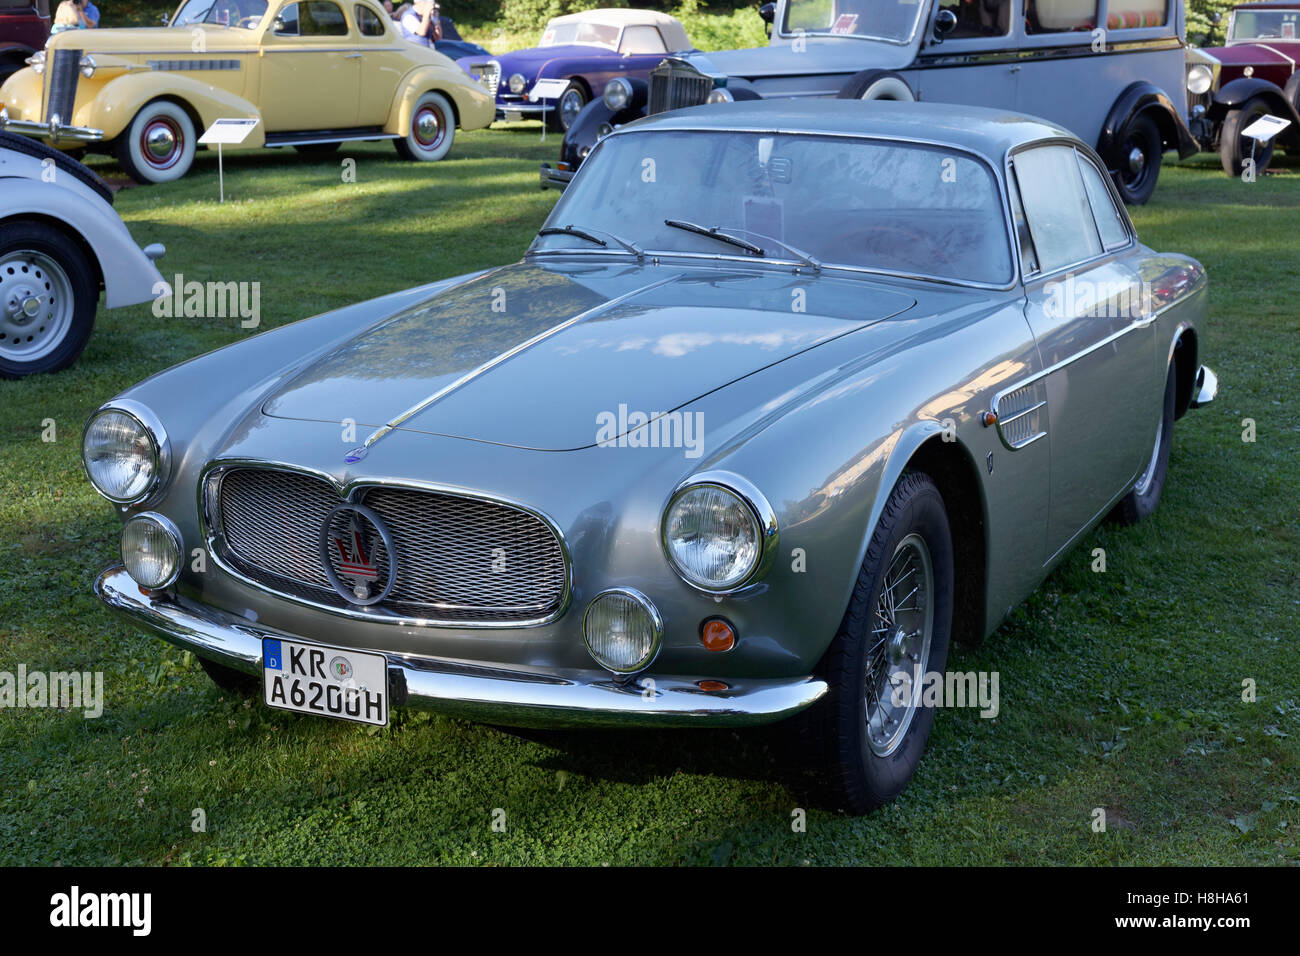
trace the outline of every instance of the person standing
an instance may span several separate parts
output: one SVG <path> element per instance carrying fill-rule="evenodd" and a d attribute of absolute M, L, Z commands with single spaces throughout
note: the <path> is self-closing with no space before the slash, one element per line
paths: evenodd
<path fill-rule="evenodd" d="M 439 7 L 435 0 L 415 0 L 411 8 L 400 18 L 399 25 L 403 37 L 412 42 L 429 47 L 442 37 L 439 20 Z"/>

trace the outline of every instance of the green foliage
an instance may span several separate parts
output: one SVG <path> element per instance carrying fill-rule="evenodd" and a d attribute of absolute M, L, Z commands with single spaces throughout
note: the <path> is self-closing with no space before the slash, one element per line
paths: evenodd
<path fill-rule="evenodd" d="M 1223 43 L 1227 27 L 1228 13 L 1240 0 L 1186 0 L 1186 10 L 1187 38 L 1189 43 L 1198 46 L 1217 46 Z M 1222 19 L 1217 25 L 1212 23 L 1211 17 L 1216 12 L 1222 14 Z"/>

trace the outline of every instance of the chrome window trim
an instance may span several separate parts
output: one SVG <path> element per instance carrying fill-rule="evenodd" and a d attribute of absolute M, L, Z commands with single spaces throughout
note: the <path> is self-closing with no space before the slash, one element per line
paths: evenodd
<path fill-rule="evenodd" d="M 966 288 L 1009 291 L 1020 285 L 1018 256 L 1012 238 L 1015 234 L 1004 182 L 999 176 L 997 166 L 981 153 L 966 147 L 931 139 L 840 132 L 728 126 L 657 126 L 640 129 L 631 124 L 616 129 L 599 140 L 577 172 L 580 176 L 593 154 L 614 137 L 629 134 L 646 135 L 666 132 L 737 133 L 853 139 L 885 144 L 898 144 L 936 148 L 968 156 L 988 171 L 998 189 L 1003 216 L 1004 237 L 1010 257 L 1011 275 L 1008 281 L 1002 283 L 960 279 L 919 273 L 908 273 L 822 261 L 822 271 L 833 269 L 858 274 L 886 276 L 912 280 L 934 282 Z M 652 258 L 684 258 L 744 262 L 796 267 L 796 272 L 816 272 L 800 261 L 720 254 L 708 254 L 645 249 L 644 256 Z M 622 250 L 561 249 L 557 250 L 534 250 L 531 245 L 524 256 L 553 255 L 614 255 L 626 257 L 632 254 Z"/>
<path fill-rule="evenodd" d="M 673 573 L 686 584 L 699 592 L 716 596 L 730 595 L 745 589 L 761 580 L 770 571 L 779 550 L 779 528 L 775 511 L 766 497 L 751 481 L 736 473 L 720 469 L 700 472 L 686 478 L 675 486 L 661 509 L 659 525 L 660 546 Z M 737 497 L 748 506 L 756 521 L 760 537 L 760 552 L 754 566 L 746 576 L 736 584 L 722 588 L 713 588 L 693 582 L 681 572 L 673 558 L 667 540 L 667 518 L 672 505 L 684 492 L 702 485 L 709 485 L 722 488 Z"/>
<path fill-rule="evenodd" d="M 153 503 L 169 482 L 173 457 L 169 436 L 157 415 L 146 404 L 130 399 L 116 399 L 101 405 L 88 417 L 82 430 L 82 444 L 81 461 L 89 483 L 98 494 L 123 510 Z M 133 499 L 120 499 L 114 498 L 101 491 L 91 477 L 86 461 L 84 447 L 86 431 L 94 420 L 107 411 L 119 412 L 127 415 L 136 421 L 150 437 L 154 448 L 153 460 L 154 476 L 146 490 Z"/>
<path fill-rule="evenodd" d="M 662 616 L 653 602 L 642 592 L 635 588 L 624 586 L 605 588 L 594 595 L 584 610 L 582 621 L 582 634 L 584 646 L 594 663 L 604 670 L 621 677 L 631 676 L 646 670 L 656 659 L 662 647 L 665 628 Z M 587 635 L 587 619 L 592 608 L 601 597 L 610 594 L 626 596 L 648 613 L 654 628 L 654 636 L 650 650 L 642 661 L 632 668 L 624 669 L 614 669 L 600 662 L 592 651 Z"/>
<path fill-rule="evenodd" d="M 284 462 L 263 459 L 219 458 L 208 462 L 201 471 L 197 485 L 197 501 L 200 529 L 207 553 L 221 570 L 240 582 L 268 595 L 349 619 L 405 626 L 463 629 L 505 629 L 535 627 L 553 623 L 565 614 L 572 599 L 573 585 L 573 566 L 567 541 L 562 531 L 547 515 L 518 501 L 428 481 L 387 479 L 380 477 L 358 477 L 342 483 L 328 472 Z M 278 590 L 246 576 L 225 559 L 223 552 L 226 547 L 221 529 L 217 504 L 220 482 L 227 472 L 245 468 L 277 471 L 308 476 L 327 482 L 338 493 L 341 503 L 352 502 L 354 493 L 372 488 L 389 488 L 435 493 L 476 500 L 512 509 L 537 519 L 553 534 L 559 546 L 564 566 L 564 588 L 556 608 L 545 616 L 509 621 L 471 621 L 403 615 L 378 611 L 362 611 L 325 604 Z"/>

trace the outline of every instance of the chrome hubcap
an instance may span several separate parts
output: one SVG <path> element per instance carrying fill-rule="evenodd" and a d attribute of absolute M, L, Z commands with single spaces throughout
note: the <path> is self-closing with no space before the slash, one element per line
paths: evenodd
<path fill-rule="evenodd" d="M 911 534 L 901 541 L 895 551 L 885 574 L 874 615 L 867 660 L 865 713 L 868 745 L 877 756 L 888 756 L 901 744 L 920 702 L 920 691 L 929 657 L 933 630 L 934 604 L 934 575 L 928 546 L 919 534 Z"/>
<path fill-rule="evenodd" d="M 176 147 L 176 138 L 171 129 L 164 125 L 154 125 L 147 131 L 145 143 L 147 151 L 156 159 L 164 160 L 170 156 Z"/>
<path fill-rule="evenodd" d="M 1140 148 L 1134 146 L 1129 153 L 1128 160 L 1130 171 L 1135 174 L 1140 173 L 1144 167 L 1146 162 L 1145 156 Z"/>
<path fill-rule="evenodd" d="M 57 348 L 64 338 L 71 324 L 74 308 L 71 283 L 64 269 L 51 257 L 34 251 L 15 251 L 0 259 L 0 356 L 10 361 L 27 362 L 38 360 Z"/>
<path fill-rule="evenodd" d="M 423 139 L 428 140 L 432 139 L 436 133 L 438 128 L 437 119 L 431 111 L 426 111 L 419 116 L 417 127 L 419 136 Z"/>

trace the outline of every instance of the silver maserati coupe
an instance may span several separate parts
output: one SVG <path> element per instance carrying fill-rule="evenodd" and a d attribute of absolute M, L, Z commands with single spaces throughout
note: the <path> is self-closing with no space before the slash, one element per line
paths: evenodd
<path fill-rule="evenodd" d="M 1174 422 L 1215 397 L 1217 378 L 1201 362 L 1208 280 L 1196 260 L 1142 246 L 1097 154 L 1065 130 L 1033 118 L 960 106 L 844 101 L 738 102 L 674 111 L 623 127 L 601 139 L 519 263 L 416 288 L 275 329 L 155 375 L 99 407 L 85 428 L 83 453 L 89 480 L 122 514 L 121 560 L 94 584 L 104 604 L 197 656 L 219 686 L 259 692 L 267 706 L 382 726 L 394 707 L 424 707 L 505 726 L 638 725 L 699 727 L 790 722 L 834 803 L 859 813 L 897 797 L 916 769 L 940 702 L 917 691 L 947 668 L 951 640 L 979 641 L 1103 518 L 1133 523 L 1155 509 L 1167 476 Z"/>

